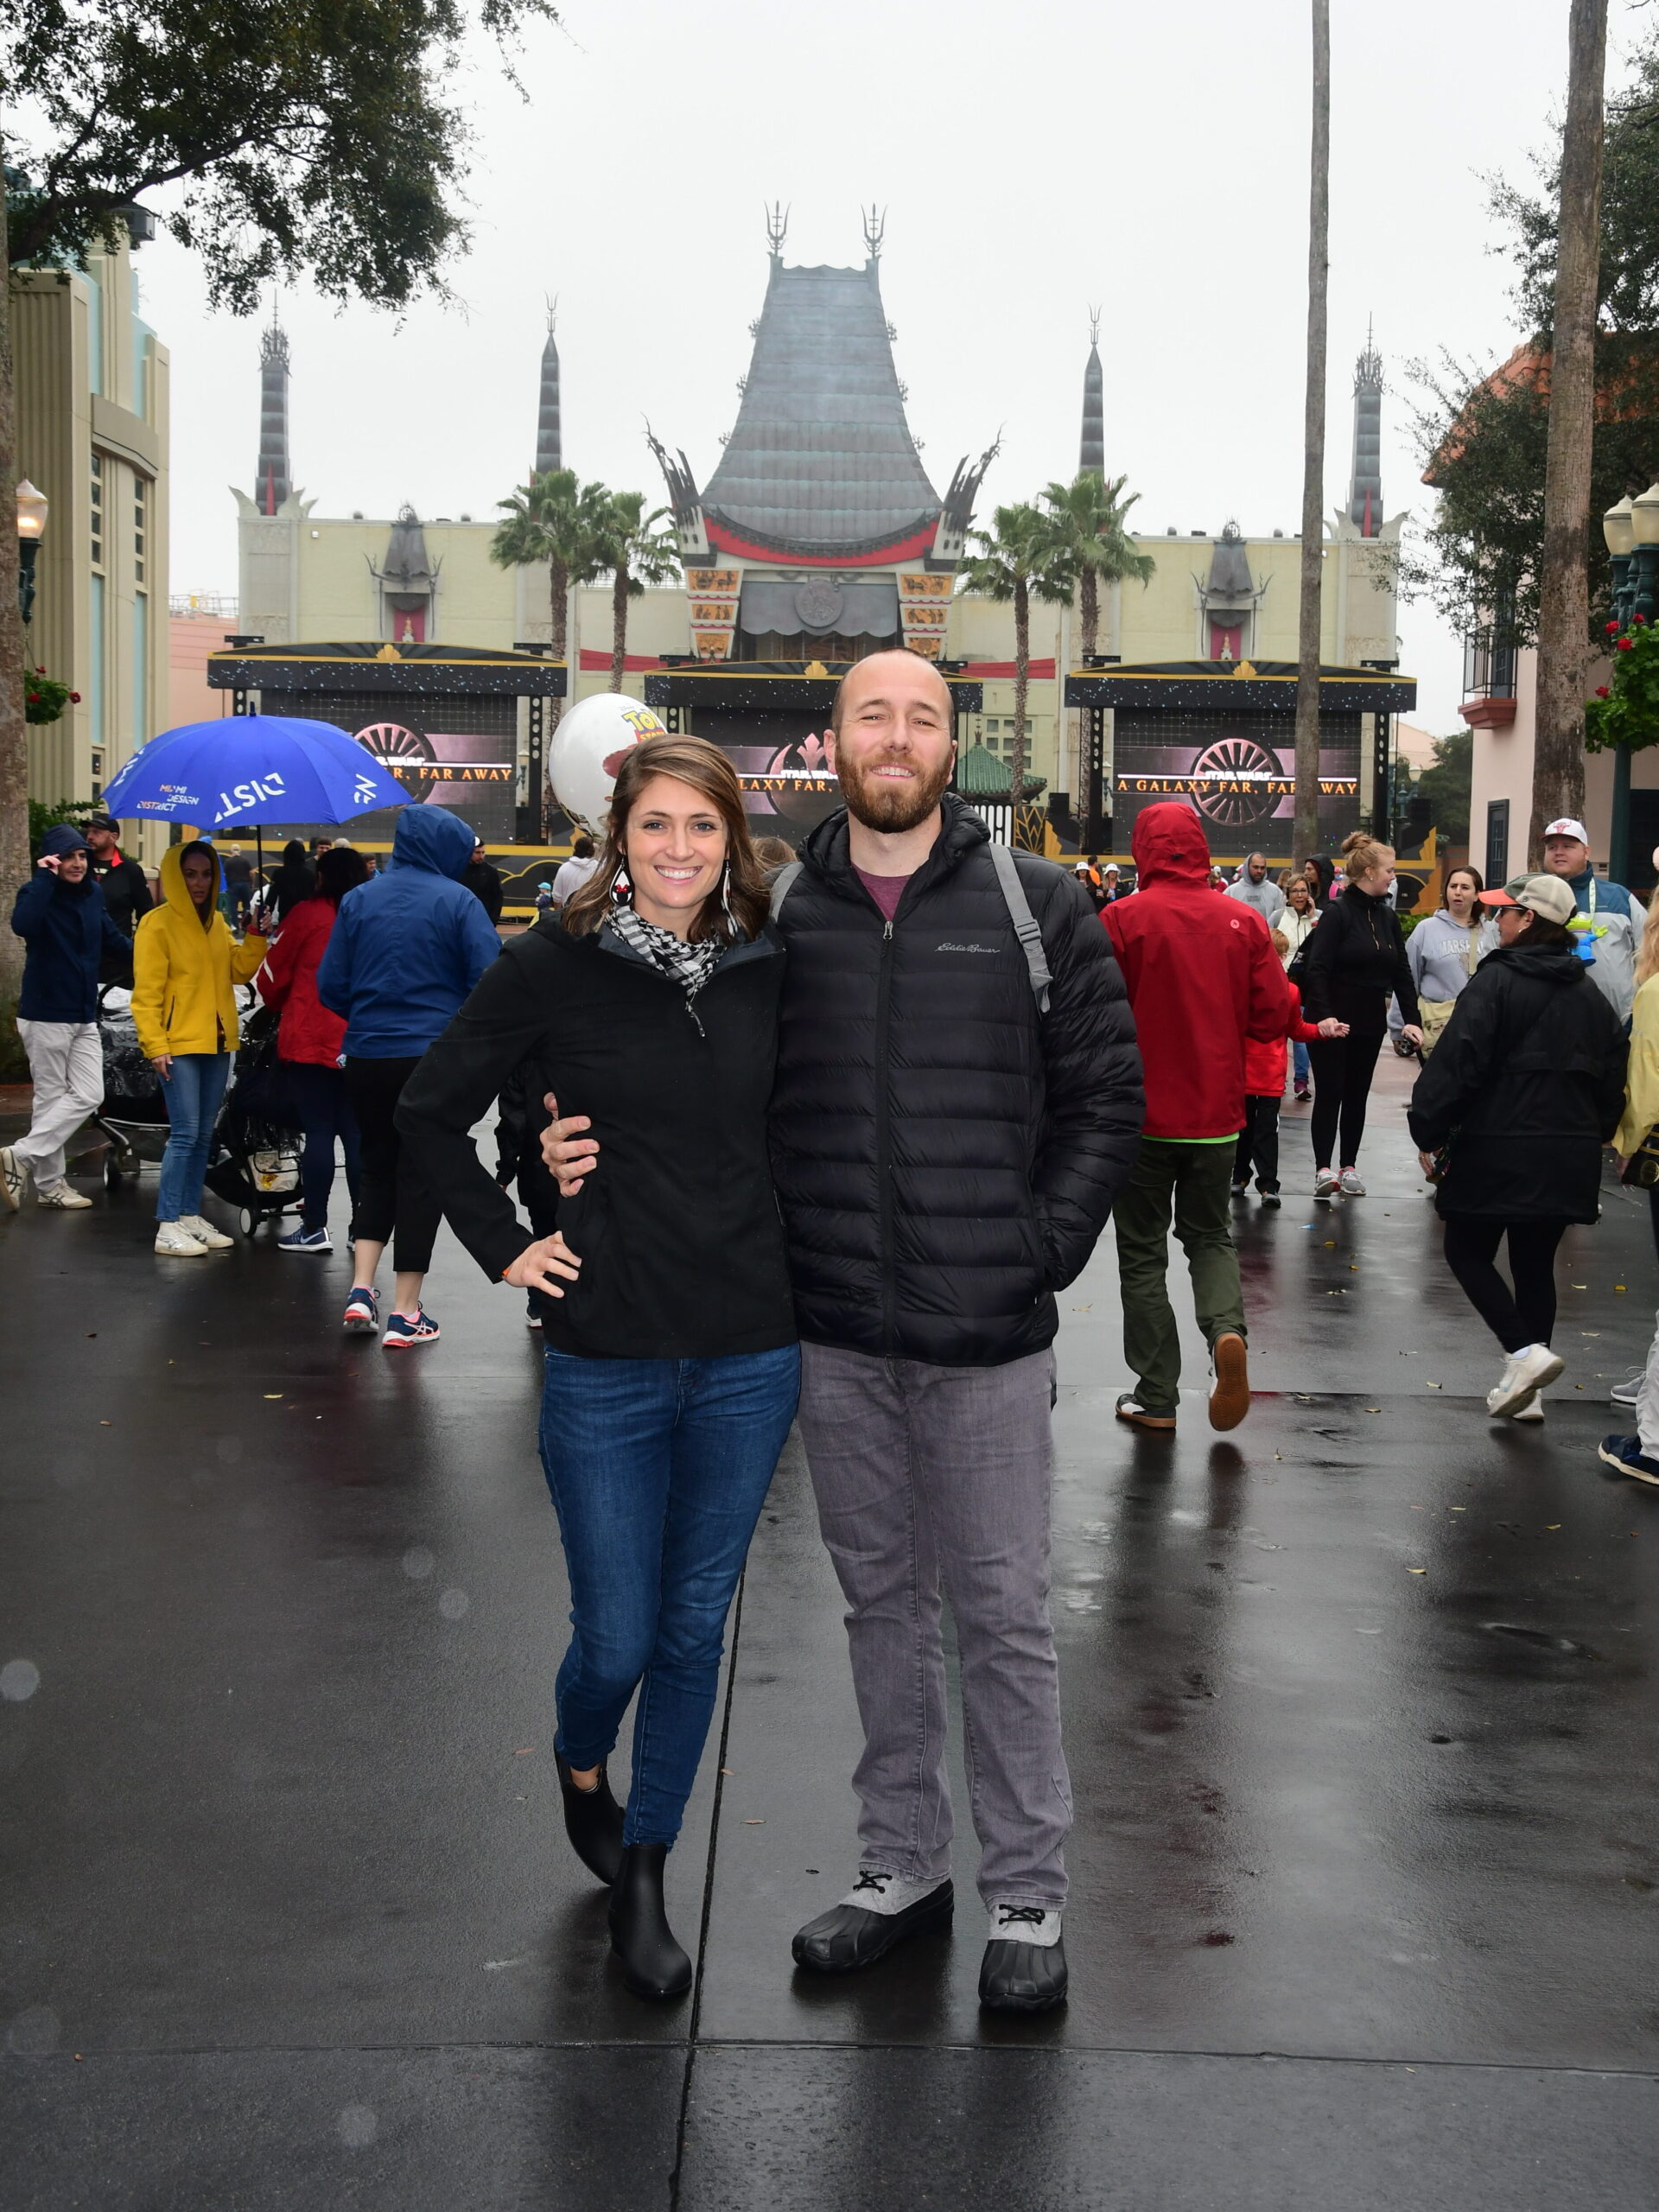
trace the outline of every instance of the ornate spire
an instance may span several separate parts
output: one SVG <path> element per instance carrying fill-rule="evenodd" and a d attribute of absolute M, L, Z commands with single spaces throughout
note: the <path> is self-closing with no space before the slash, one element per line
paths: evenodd
<path fill-rule="evenodd" d="M 550 296 L 547 302 L 547 334 L 541 361 L 538 416 L 534 470 L 538 474 L 562 467 L 562 442 L 560 361 L 556 340 L 557 296 Z"/>
<path fill-rule="evenodd" d="M 780 260 L 786 235 L 790 210 L 776 201 L 766 217 L 769 251 L 773 260 Z"/>
<path fill-rule="evenodd" d="M 289 360 L 288 340 L 277 320 L 274 300 L 271 322 L 262 339 L 261 367 L 260 445 L 256 475 L 256 500 L 260 512 L 274 516 L 289 498 L 292 489 L 289 439 L 288 392 Z"/>
<path fill-rule="evenodd" d="M 1364 537 L 1376 537 L 1380 531 L 1383 514 L 1380 467 L 1381 416 L 1384 385 L 1382 360 L 1375 346 L 1372 327 L 1369 321 L 1365 348 L 1357 360 L 1354 382 L 1355 420 L 1349 515 Z"/>
<path fill-rule="evenodd" d="M 1097 345 L 1100 320 L 1100 308 L 1090 308 L 1090 348 L 1085 368 L 1078 472 L 1095 471 L 1104 474 L 1103 371 Z"/>
<path fill-rule="evenodd" d="M 868 258 L 873 261 L 880 258 L 885 231 L 885 210 L 879 210 L 873 202 L 871 207 L 862 213 L 863 236 Z"/>

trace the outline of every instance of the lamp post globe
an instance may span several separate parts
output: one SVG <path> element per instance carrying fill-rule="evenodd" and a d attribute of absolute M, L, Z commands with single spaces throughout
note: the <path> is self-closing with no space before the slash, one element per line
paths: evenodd
<path fill-rule="evenodd" d="M 16 485 L 16 498 L 19 562 L 18 587 L 19 613 L 26 626 L 31 620 L 35 594 L 35 572 L 39 544 L 45 532 L 50 505 L 45 495 L 26 478 Z"/>

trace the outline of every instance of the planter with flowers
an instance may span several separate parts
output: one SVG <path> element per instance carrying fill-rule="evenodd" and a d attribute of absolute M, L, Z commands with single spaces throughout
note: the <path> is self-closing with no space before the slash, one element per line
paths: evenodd
<path fill-rule="evenodd" d="M 57 679 L 49 677 L 42 666 L 26 672 L 24 681 L 26 720 L 32 724 L 49 724 L 60 719 L 67 705 L 79 702 L 81 695 Z"/>

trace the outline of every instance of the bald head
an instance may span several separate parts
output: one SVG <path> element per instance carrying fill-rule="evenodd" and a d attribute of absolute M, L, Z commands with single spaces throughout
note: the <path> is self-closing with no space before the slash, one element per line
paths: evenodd
<path fill-rule="evenodd" d="M 830 737 L 830 758 L 853 818 L 886 837 L 901 836 L 931 820 L 937 825 L 941 795 L 949 785 L 955 761 L 954 705 L 949 686 L 931 662 L 904 650 L 871 654 L 851 668 L 838 687 Z"/>
<path fill-rule="evenodd" d="M 904 648 L 872 654 L 856 663 L 840 681 L 832 709 L 831 728 L 838 733 L 849 714 L 875 697 L 893 703 L 923 697 L 930 698 L 947 731 L 953 727 L 955 708 L 950 686 L 933 663 Z"/>

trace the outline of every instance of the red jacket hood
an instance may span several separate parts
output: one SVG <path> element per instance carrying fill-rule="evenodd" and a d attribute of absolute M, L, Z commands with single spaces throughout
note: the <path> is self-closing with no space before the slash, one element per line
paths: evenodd
<path fill-rule="evenodd" d="M 1131 850 L 1138 870 L 1138 887 L 1154 881 L 1181 881 L 1196 887 L 1207 887 L 1211 859 L 1201 818 L 1194 808 L 1181 802 L 1160 802 L 1143 810 L 1136 818 L 1131 838 Z"/>

